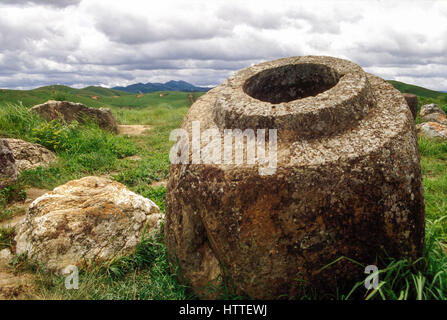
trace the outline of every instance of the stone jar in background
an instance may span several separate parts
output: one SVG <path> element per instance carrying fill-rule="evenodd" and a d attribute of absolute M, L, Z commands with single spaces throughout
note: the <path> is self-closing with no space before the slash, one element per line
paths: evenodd
<path fill-rule="evenodd" d="M 412 113 L 414 119 L 415 119 L 417 115 L 418 103 L 418 99 L 416 95 L 409 93 L 404 93 L 402 94 L 406 101 Z"/>
<path fill-rule="evenodd" d="M 423 254 L 425 218 L 420 160 L 413 117 L 403 96 L 387 82 L 362 70 L 359 66 L 349 61 L 330 57 L 306 56 L 286 58 L 260 64 L 241 70 L 197 100 L 190 109 L 181 127 L 191 139 L 176 143 L 174 155 L 187 153 L 182 162 L 170 165 L 170 175 L 167 187 L 165 235 L 169 258 L 180 266 L 184 281 L 190 283 L 200 297 L 217 296 L 207 290 L 224 278 L 234 293 L 260 299 L 300 296 L 305 283 L 322 292 L 332 292 L 338 286 L 365 280 L 364 269 L 343 256 L 365 265 L 376 265 L 378 256 L 406 257 L 417 258 Z M 209 156 L 210 132 L 223 135 L 227 129 L 241 129 L 247 136 L 253 129 L 257 146 L 265 141 L 268 148 L 256 148 L 256 159 L 254 163 L 236 161 L 237 149 L 227 151 L 223 140 L 212 141 L 221 151 L 221 160 Z M 267 166 L 261 159 L 263 152 L 274 152 L 276 159 Z M 244 149 L 251 146 L 252 139 L 243 139 Z M 274 132 L 268 129 L 277 129 L 277 142 L 275 151 Z M 264 138 L 257 129 L 267 129 Z M 247 152 L 243 160 L 250 160 Z M 200 133 L 202 140 L 194 139 Z"/>

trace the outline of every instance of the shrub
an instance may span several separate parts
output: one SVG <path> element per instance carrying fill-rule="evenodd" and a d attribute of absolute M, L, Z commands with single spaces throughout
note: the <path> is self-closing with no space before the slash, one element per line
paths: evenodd
<path fill-rule="evenodd" d="M 51 100 L 62 101 L 67 101 L 68 99 L 67 100 L 67 95 L 65 93 L 59 92 L 54 92 L 51 97 Z"/>
<path fill-rule="evenodd" d="M 32 133 L 33 141 L 42 145 L 53 151 L 67 151 L 69 147 L 69 139 L 72 134 L 72 130 L 76 129 L 78 122 L 73 122 L 69 125 L 67 125 L 62 122 L 58 120 L 53 120 L 49 122 L 43 122 L 36 128 L 32 128 Z"/>

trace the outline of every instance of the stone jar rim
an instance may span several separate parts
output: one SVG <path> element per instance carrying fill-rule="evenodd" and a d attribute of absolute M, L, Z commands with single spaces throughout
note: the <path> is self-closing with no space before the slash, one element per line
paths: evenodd
<path fill-rule="evenodd" d="M 366 74 L 360 66 L 344 59 L 322 56 L 306 56 L 300 57 L 285 58 L 263 63 L 243 69 L 226 80 L 216 94 L 216 100 L 213 111 L 214 120 L 220 129 L 277 129 L 280 137 L 293 139 L 302 138 L 309 139 L 333 134 L 353 126 L 366 115 L 375 104 L 374 98 Z M 321 70 L 331 75 L 336 80 L 321 91 L 304 97 L 276 103 L 268 101 L 264 101 L 252 96 L 247 88 L 250 81 L 266 72 L 274 73 L 279 68 L 296 68 L 288 73 L 299 79 L 308 76 L 317 76 Z M 311 70 L 305 73 L 299 74 L 306 66 Z M 265 85 L 269 85 L 269 81 L 258 81 Z M 283 81 L 280 74 L 278 81 Z M 266 90 L 272 90 L 270 85 Z"/>

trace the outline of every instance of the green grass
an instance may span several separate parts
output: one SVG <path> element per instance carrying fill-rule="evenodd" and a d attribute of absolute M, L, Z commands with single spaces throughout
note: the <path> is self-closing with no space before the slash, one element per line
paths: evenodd
<path fill-rule="evenodd" d="M 20 183 L 28 186 L 44 188 L 52 188 L 69 180 L 88 175 L 98 175 L 108 173 L 116 168 L 120 159 L 133 155 L 138 151 L 134 142 L 128 137 L 115 135 L 99 128 L 95 123 L 80 124 L 75 122 L 68 124 L 57 121 L 48 122 L 30 112 L 28 108 L 21 105 L 6 104 L 0 107 L 0 136 L 18 138 L 43 145 L 56 153 L 58 157 L 57 163 L 47 168 L 40 168 L 23 172 L 19 179 Z"/>
<path fill-rule="evenodd" d="M 128 95 L 127 93 L 119 91 L 98 87 L 89 87 L 82 89 L 76 89 L 59 85 L 53 85 L 30 90 L 14 90 L 0 89 L 0 100 L 4 103 L 11 103 L 16 104 L 20 103 L 25 106 L 30 107 L 36 104 L 42 103 L 48 100 L 65 100 L 84 103 L 92 107 L 99 107 L 103 105 L 102 100 L 95 100 L 90 97 L 99 95 L 107 97 L 120 96 Z"/>
<path fill-rule="evenodd" d="M 0 221 L 13 216 L 6 207 L 8 203 L 23 200 L 24 188 L 37 187 L 50 189 L 67 181 L 89 175 L 100 175 L 111 174 L 112 178 L 128 186 L 131 190 L 151 199 L 164 211 L 166 188 L 162 186 L 155 188 L 149 184 L 168 178 L 169 169 L 170 131 L 179 126 L 190 105 L 188 93 L 170 92 L 162 98 L 156 93 L 146 94 L 139 98 L 133 94 L 96 87 L 74 89 L 62 86 L 51 86 L 28 91 L 0 90 L 0 136 L 14 137 L 40 143 L 55 151 L 59 160 L 49 167 L 25 171 L 20 176 L 17 184 L 0 193 Z M 419 139 L 426 206 L 426 248 L 424 256 L 418 261 L 396 260 L 391 259 L 383 261 L 380 267 L 380 285 L 378 289 L 369 292 L 364 289 L 362 281 L 352 287 L 340 288 L 329 297 L 333 299 L 447 299 L 447 164 L 447 142 L 442 143 Z M 63 277 L 48 271 L 45 267 L 20 257 L 15 258 L 16 272 L 32 272 L 36 279 L 35 297 L 54 299 L 196 299 L 188 288 L 179 284 L 176 279 L 178 270 L 168 264 L 163 236 L 161 232 L 154 238 L 146 237 L 132 256 L 120 258 L 108 264 L 81 269 L 79 290 L 65 290 Z M 68 124 L 46 121 L 28 111 L 29 106 L 46 101 L 52 97 L 84 103 L 92 107 L 106 106 L 110 108 L 121 124 L 144 124 L 152 127 L 149 135 L 136 137 L 122 137 L 102 130 L 93 124 Z M 403 92 L 416 93 L 419 97 L 419 104 L 436 103 L 447 111 L 447 95 L 411 85 L 390 81 L 397 88 Z M 5 248 L 12 245 L 13 230 L 0 230 L 0 241 Z M 322 299 L 310 288 L 300 299 Z M 223 288 L 225 299 L 241 299 L 232 295 Z M 134 154 L 139 155 L 142 160 L 132 161 L 125 158 Z M 99 100 L 93 100 L 91 96 L 98 96 Z M 196 93 L 195 99 L 203 93 Z"/>

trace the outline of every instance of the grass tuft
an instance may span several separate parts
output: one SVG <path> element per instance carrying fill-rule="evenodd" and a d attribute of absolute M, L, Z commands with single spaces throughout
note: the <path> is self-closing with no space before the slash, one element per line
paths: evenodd
<path fill-rule="evenodd" d="M 0 228 L 0 250 L 7 248 L 12 248 L 14 244 L 15 229 L 13 228 Z"/>

